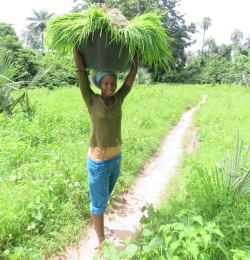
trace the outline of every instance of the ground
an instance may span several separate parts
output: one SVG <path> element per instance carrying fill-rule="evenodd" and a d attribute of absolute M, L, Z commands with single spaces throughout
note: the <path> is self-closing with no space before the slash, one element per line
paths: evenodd
<path fill-rule="evenodd" d="M 105 225 L 114 230 L 117 236 L 115 243 L 119 250 L 123 250 L 123 245 L 119 243 L 127 236 L 136 237 L 136 233 L 139 226 L 139 221 L 142 215 L 141 209 L 146 203 L 150 203 L 156 208 L 159 204 L 164 193 L 168 182 L 171 176 L 175 174 L 181 156 L 184 151 L 191 152 L 197 144 L 197 141 L 195 137 L 195 128 L 190 128 L 192 125 L 192 115 L 199 108 L 201 104 L 205 102 L 206 97 L 204 96 L 201 102 L 195 107 L 185 112 L 182 116 L 179 122 L 168 134 L 164 140 L 160 148 L 146 164 L 136 180 L 133 187 L 124 194 L 115 200 L 113 206 L 113 210 L 106 215 L 105 220 Z M 68 248 L 66 255 L 58 257 L 54 260 L 89 260 L 93 259 L 97 243 L 97 239 L 93 229 L 93 227 L 89 227 L 88 235 L 81 240 L 76 248 Z"/>

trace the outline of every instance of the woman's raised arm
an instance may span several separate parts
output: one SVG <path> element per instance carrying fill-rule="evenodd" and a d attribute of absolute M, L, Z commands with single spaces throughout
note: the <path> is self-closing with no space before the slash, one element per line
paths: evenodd
<path fill-rule="evenodd" d="M 75 49 L 74 52 L 74 60 L 77 68 L 79 84 L 82 95 L 85 100 L 85 102 L 88 97 L 93 91 L 91 89 L 89 80 L 88 76 L 83 59 L 82 55 L 79 51 Z"/>
<path fill-rule="evenodd" d="M 135 55 L 132 62 L 129 74 L 127 76 L 124 82 L 126 86 L 129 86 L 127 87 L 131 88 L 134 82 L 137 72 L 138 69 L 139 59 L 137 55 Z"/>

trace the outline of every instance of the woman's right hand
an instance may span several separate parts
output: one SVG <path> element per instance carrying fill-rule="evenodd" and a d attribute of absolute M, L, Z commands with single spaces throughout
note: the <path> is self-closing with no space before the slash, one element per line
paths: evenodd
<path fill-rule="evenodd" d="M 85 67 L 82 55 L 77 49 L 74 49 L 74 59 L 77 69 L 78 72 L 83 72 L 85 71 Z"/>

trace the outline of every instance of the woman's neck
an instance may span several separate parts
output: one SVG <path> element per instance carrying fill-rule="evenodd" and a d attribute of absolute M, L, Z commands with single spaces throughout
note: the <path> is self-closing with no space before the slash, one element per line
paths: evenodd
<path fill-rule="evenodd" d="M 114 104 L 114 96 L 113 95 L 111 96 L 107 96 L 101 95 L 101 97 L 103 100 L 105 104 L 109 106 Z"/>

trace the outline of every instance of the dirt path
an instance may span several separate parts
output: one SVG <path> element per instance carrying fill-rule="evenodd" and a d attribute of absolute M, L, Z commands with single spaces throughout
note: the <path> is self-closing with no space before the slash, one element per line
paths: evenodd
<path fill-rule="evenodd" d="M 134 186 L 125 194 L 114 202 L 113 207 L 114 211 L 106 215 L 104 224 L 114 230 L 117 236 L 115 241 L 118 248 L 122 250 L 122 246 L 119 242 L 127 236 L 135 236 L 137 228 L 139 227 L 139 221 L 142 215 L 140 210 L 147 202 L 153 204 L 155 208 L 160 201 L 161 197 L 165 190 L 168 181 L 171 175 L 173 175 L 179 163 L 180 156 L 183 150 L 183 141 L 186 133 L 191 124 L 193 113 L 199 108 L 201 104 L 205 102 L 206 97 L 204 95 L 202 101 L 195 107 L 189 110 L 183 114 L 179 122 L 169 133 L 164 140 L 159 150 L 148 162 L 139 176 L 136 180 Z M 79 260 L 92 260 L 94 253 L 94 249 L 97 244 L 97 238 L 91 226 L 90 228 L 87 237 L 83 238 L 80 242 L 77 248 L 67 250 L 67 256 L 58 258 L 56 259 Z M 194 143 L 195 145 L 195 140 L 191 137 L 189 148 L 191 150 Z"/>

